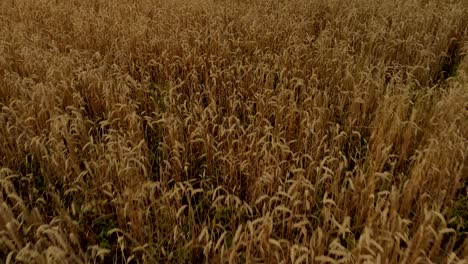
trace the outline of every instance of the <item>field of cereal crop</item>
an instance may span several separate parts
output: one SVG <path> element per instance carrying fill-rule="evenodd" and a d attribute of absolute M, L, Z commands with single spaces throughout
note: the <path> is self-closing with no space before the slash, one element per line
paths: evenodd
<path fill-rule="evenodd" d="M 468 264 L 468 55 L 468 2 L 462 0 L 178 0 L 0 0 L 0 263 L 460 263 Z"/>

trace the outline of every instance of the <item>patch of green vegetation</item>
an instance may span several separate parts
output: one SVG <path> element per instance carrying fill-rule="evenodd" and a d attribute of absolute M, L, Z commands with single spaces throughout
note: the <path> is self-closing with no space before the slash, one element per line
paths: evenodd
<path fill-rule="evenodd" d="M 101 248 L 112 249 L 112 247 L 116 245 L 116 239 L 113 238 L 109 233 L 109 231 L 117 227 L 117 225 L 114 219 L 110 218 L 107 218 L 101 217 L 96 219 L 93 223 L 93 228 L 96 232 L 99 245 Z"/>
<path fill-rule="evenodd" d="M 225 207 L 221 207 L 223 208 L 218 208 L 214 210 L 212 214 L 212 218 L 215 223 L 219 223 L 224 226 L 225 225 L 229 224 L 232 218 L 235 213 L 233 209 L 231 208 Z"/>
<path fill-rule="evenodd" d="M 455 201 L 454 205 L 448 215 L 449 216 L 448 218 L 452 220 L 450 221 L 449 222 L 449 227 L 454 229 L 459 233 L 463 233 L 468 234 L 468 195 L 466 195 L 467 190 L 466 192 L 465 190 L 465 195 L 459 195 L 458 199 Z"/>
<path fill-rule="evenodd" d="M 166 103 L 165 99 L 169 92 L 170 88 L 170 87 L 169 83 L 165 82 L 160 82 L 162 83 L 152 83 L 150 87 L 150 97 L 153 104 L 155 106 L 161 111 L 165 112 L 167 107 L 166 108 Z"/>

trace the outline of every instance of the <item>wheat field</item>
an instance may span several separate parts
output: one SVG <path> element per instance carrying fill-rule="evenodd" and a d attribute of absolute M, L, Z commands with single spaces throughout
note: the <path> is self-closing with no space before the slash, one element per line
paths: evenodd
<path fill-rule="evenodd" d="M 0 5 L 0 263 L 468 263 L 468 55 L 468 2 L 459 0 L 323 0 L 1 0 Z"/>

